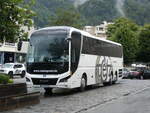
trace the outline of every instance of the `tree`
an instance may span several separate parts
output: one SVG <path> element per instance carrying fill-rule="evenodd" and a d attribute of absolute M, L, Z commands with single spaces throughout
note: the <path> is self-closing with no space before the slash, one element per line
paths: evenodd
<path fill-rule="evenodd" d="M 50 18 L 50 22 L 49 25 L 54 26 L 70 26 L 78 28 L 82 28 L 83 24 L 83 20 L 82 20 L 80 15 L 77 11 L 70 9 L 72 10 L 67 10 L 59 9 L 56 11 L 56 15 Z"/>
<path fill-rule="evenodd" d="M 37 16 L 34 17 L 34 22 L 37 27 L 44 27 L 49 24 L 49 17 L 54 16 L 56 11 L 58 8 L 67 10 L 74 7 L 73 4 L 74 3 L 70 0 L 36 0 L 36 3 L 33 5 L 32 10 L 34 10 L 35 11 Z M 28 0 L 24 0 L 26 1 Z"/>
<path fill-rule="evenodd" d="M 141 30 L 139 34 L 139 41 L 140 49 L 139 53 L 138 60 L 144 62 L 150 62 L 150 24 L 148 24 L 144 26 Z"/>
<path fill-rule="evenodd" d="M 97 25 L 104 21 L 104 20 L 107 21 L 111 21 L 117 17 L 119 17 L 118 10 L 117 12 L 116 5 L 116 0 L 87 0 L 85 3 L 79 6 L 78 7 L 80 14 L 84 15 L 83 16 L 87 21 L 87 25 Z"/>
<path fill-rule="evenodd" d="M 27 33 L 25 33 L 23 29 L 20 29 L 24 26 L 27 26 L 29 30 L 30 26 L 32 26 L 33 22 L 32 23 L 31 17 L 35 14 L 30 10 L 28 8 L 26 4 L 24 7 L 19 7 L 24 5 L 20 5 L 25 1 L 23 0 L 0 0 L 0 23 L 1 21 L 0 28 L 0 42 L 5 42 L 3 41 L 11 42 L 15 42 L 19 39 L 17 38 L 26 39 L 27 37 Z"/>
<path fill-rule="evenodd" d="M 124 56 L 124 63 L 127 64 L 132 62 L 136 60 L 138 49 L 138 35 L 139 27 L 133 22 L 132 21 L 125 18 L 120 18 L 116 20 L 115 20 L 114 24 L 110 25 L 109 25 L 107 34 L 109 38 L 109 39 L 122 44 L 123 48 Z"/>

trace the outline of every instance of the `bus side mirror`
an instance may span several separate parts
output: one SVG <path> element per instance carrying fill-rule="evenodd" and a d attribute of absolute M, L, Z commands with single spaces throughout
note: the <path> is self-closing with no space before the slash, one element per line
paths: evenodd
<path fill-rule="evenodd" d="M 22 41 L 20 39 L 17 45 L 17 50 L 20 51 L 21 51 L 22 47 Z"/>

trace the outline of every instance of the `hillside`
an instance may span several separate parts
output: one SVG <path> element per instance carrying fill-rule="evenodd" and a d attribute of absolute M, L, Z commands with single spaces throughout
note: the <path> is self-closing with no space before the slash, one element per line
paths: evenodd
<path fill-rule="evenodd" d="M 36 25 L 42 27 L 47 25 L 49 21 L 49 17 L 55 15 L 55 13 L 58 8 L 61 9 L 61 8 L 64 9 L 70 9 L 74 7 L 71 1 L 69 0 L 36 0 L 36 2 L 34 6 L 32 7 L 33 11 L 35 11 L 37 15 L 34 19 Z"/>
<path fill-rule="evenodd" d="M 114 19 L 119 17 L 124 16 L 131 19 L 135 20 L 138 24 L 142 24 L 142 25 L 146 23 L 150 23 L 150 4 L 149 0 L 36 0 L 36 4 L 31 8 L 37 13 L 37 15 L 34 19 L 36 25 L 42 27 L 47 25 L 50 20 L 49 19 L 50 16 L 54 16 L 57 9 L 61 9 L 72 10 L 76 10 L 81 14 L 82 18 L 86 19 L 86 25 L 96 25 L 100 23 L 105 20 L 110 21 L 114 20 Z"/>
<path fill-rule="evenodd" d="M 111 21 L 117 17 L 119 17 L 119 12 L 118 14 L 116 7 L 115 9 L 116 0 L 90 0 L 88 1 L 82 5 L 79 6 L 79 11 L 83 16 L 84 17 L 87 19 L 88 25 L 94 25 L 98 24 L 103 21 L 105 20 L 110 21 Z"/>
<path fill-rule="evenodd" d="M 128 17 L 133 20 L 137 22 L 137 23 L 142 25 L 148 23 L 150 23 L 150 0 L 126 0 L 124 4 L 124 9 L 126 17 Z"/>

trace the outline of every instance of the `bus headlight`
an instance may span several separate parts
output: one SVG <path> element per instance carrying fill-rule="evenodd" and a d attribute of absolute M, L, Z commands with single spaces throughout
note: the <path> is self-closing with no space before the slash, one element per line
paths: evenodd
<path fill-rule="evenodd" d="M 71 76 L 70 75 L 66 77 L 61 79 L 59 82 L 67 82 L 68 80 Z"/>
<path fill-rule="evenodd" d="M 26 77 L 26 82 L 31 82 L 29 78 Z"/>

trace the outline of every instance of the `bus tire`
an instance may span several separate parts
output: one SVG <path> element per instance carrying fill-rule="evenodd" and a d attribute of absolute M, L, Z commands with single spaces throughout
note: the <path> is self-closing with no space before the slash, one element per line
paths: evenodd
<path fill-rule="evenodd" d="M 112 81 L 112 84 L 115 84 L 116 82 L 117 81 Z"/>
<path fill-rule="evenodd" d="M 103 85 L 106 86 L 112 85 L 113 83 L 112 79 L 108 82 L 104 82 Z"/>
<path fill-rule="evenodd" d="M 111 82 L 113 83 L 111 84 L 115 84 L 117 81 L 118 80 L 117 71 L 115 73 L 115 80 Z"/>
<path fill-rule="evenodd" d="M 47 95 L 52 95 L 53 94 L 52 89 L 54 88 L 44 88 L 45 92 L 44 94 Z"/>
<path fill-rule="evenodd" d="M 81 79 L 81 84 L 79 89 L 82 93 L 84 91 L 87 85 L 87 83 L 86 76 L 83 75 Z"/>
<path fill-rule="evenodd" d="M 112 85 L 113 83 L 113 76 L 111 72 L 109 83 L 109 85 Z"/>
<path fill-rule="evenodd" d="M 106 86 L 112 85 L 113 79 L 113 72 L 110 72 L 109 77 L 109 79 L 110 77 L 109 82 L 103 82 L 103 85 Z"/>
<path fill-rule="evenodd" d="M 109 84 L 109 82 L 103 82 L 103 86 L 108 86 Z"/>

